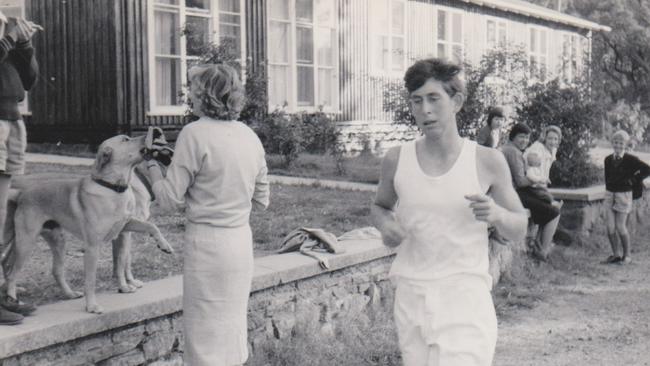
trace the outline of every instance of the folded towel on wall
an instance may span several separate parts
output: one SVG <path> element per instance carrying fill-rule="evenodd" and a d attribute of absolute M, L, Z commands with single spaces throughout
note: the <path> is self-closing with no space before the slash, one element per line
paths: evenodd
<path fill-rule="evenodd" d="M 276 252 L 283 253 L 297 251 L 304 255 L 309 256 L 318 260 L 320 266 L 324 269 L 330 269 L 328 261 L 321 253 L 327 253 L 340 254 L 346 251 L 339 243 L 335 235 L 318 228 L 300 228 L 294 230 L 285 236 L 282 242 L 281 248 Z"/>

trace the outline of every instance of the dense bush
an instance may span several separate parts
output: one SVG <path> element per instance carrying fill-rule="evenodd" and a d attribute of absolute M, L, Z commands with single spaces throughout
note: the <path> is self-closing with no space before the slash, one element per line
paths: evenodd
<path fill-rule="evenodd" d="M 603 172 L 590 161 L 589 152 L 592 146 L 592 140 L 601 129 L 603 112 L 600 104 L 595 102 L 590 96 L 588 85 L 582 82 L 570 87 L 564 87 L 556 80 L 543 84 L 535 84 L 527 89 L 528 99 L 516 108 L 519 121 L 527 124 L 534 130 L 531 139 L 536 139 L 543 127 L 553 124 L 561 128 L 563 136 L 557 155 L 557 159 L 551 170 L 551 180 L 554 186 L 567 187 L 582 187 L 589 186 L 602 181 Z"/>
<path fill-rule="evenodd" d="M 640 102 L 630 104 L 624 100 L 618 100 L 606 113 L 607 121 L 603 135 L 607 138 L 617 130 L 622 129 L 628 132 L 633 139 L 637 142 L 647 141 L 648 137 L 648 132 L 647 128 L 650 121 L 650 117 L 646 112 L 642 110 Z"/>

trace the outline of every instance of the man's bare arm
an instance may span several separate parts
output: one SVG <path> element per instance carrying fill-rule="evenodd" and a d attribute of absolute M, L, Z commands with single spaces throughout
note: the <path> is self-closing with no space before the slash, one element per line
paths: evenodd
<path fill-rule="evenodd" d="M 382 234 L 383 243 L 387 246 L 391 247 L 395 247 L 399 245 L 405 237 L 405 233 L 397 221 L 393 209 L 398 199 L 393 183 L 399 155 L 399 148 L 393 148 L 387 153 L 382 162 L 380 183 L 379 183 L 375 200 L 371 208 L 371 218 L 373 223 Z"/>
<path fill-rule="evenodd" d="M 479 180 L 489 182 L 488 196 L 478 194 L 468 198 L 478 220 L 485 221 L 494 226 L 501 235 L 513 241 L 520 241 L 525 239 L 528 219 L 524 208 L 512 184 L 510 171 L 503 155 L 497 150 L 482 148 L 479 152 Z"/>

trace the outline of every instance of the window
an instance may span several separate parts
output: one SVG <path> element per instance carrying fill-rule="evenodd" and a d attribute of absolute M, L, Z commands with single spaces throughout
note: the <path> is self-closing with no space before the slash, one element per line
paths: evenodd
<path fill-rule="evenodd" d="M 17 17 L 24 18 L 26 14 L 25 13 L 25 0 L 0 0 L 0 11 L 2 11 L 5 16 L 10 17 Z M 25 93 L 25 98 L 19 104 L 19 109 L 21 113 L 25 115 L 30 113 L 28 99 L 28 95 L 29 94 Z"/>
<path fill-rule="evenodd" d="M 392 73 L 403 73 L 405 66 L 406 49 L 405 51 L 406 40 L 405 21 L 406 17 L 405 4 L 404 0 L 380 0 L 373 4 L 373 12 L 371 17 L 373 37 L 372 38 L 372 55 L 373 69 L 381 74 Z"/>
<path fill-rule="evenodd" d="M 572 34 L 564 33 L 562 39 L 562 51 L 561 68 L 562 80 L 566 83 L 571 83 L 578 77 L 582 71 L 581 65 L 579 61 L 580 60 L 581 44 L 580 36 L 576 34 Z"/>
<path fill-rule="evenodd" d="M 151 0 L 149 23 L 150 105 L 152 114 L 180 114 L 184 113 L 183 86 L 187 83 L 186 72 L 190 66 L 198 61 L 205 46 L 214 41 L 229 42 L 232 46 L 233 51 L 241 60 L 245 60 L 243 44 L 243 0 Z"/>
<path fill-rule="evenodd" d="M 544 29 L 536 27 L 529 27 L 529 70 L 531 78 L 536 78 L 541 81 L 546 81 L 547 64 L 547 55 L 548 51 L 547 42 L 547 31 Z"/>
<path fill-rule="evenodd" d="M 463 58 L 463 34 L 462 13 L 449 10 L 443 10 L 439 9 L 437 13 L 437 51 L 438 57 L 445 57 L 457 62 L 462 62 Z"/>
<path fill-rule="evenodd" d="M 488 49 L 504 48 L 507 44 L 506 22 L 493 19 L 488 19 L 486 22 L 486 44 Z"/>
<path fill-rule="evenodd" d="M 338 38 L 335 3 L 333 0 L 268 0 L 268 36 L 269 98 L 270 107 L 275 108 L 287 106 L 290 111 L 305 110 L 312 110 L 318 107 L 331 111 L 338 109 L 338 69 L 337 44 Z"/>

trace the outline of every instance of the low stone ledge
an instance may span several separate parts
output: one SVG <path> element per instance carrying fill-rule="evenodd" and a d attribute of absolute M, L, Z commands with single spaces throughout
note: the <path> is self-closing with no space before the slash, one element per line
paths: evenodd
<path fill-rule="evenodd" d="M 151 319 L 176 313 L 182 311 L 182 276 L 178 275 L 164 279 L 148 282 L 134 294 L 102 293 L 98 295 L 98 302 L 105 308 L 105 313 L 98 315 L 84 312 L 85 299 L 66 300 L 51 304 L 41 306 L 34 315 L 26 318 L 22 325 L 2 327 L 0 334 L 0 362 L 9 357 L 41 349 L 46 347 L 135 324 Z M 300 280 L 375 260 L 392 256 L 395 252 L 383 246 L 379 240 L 351 240 L 343 242 L 347 252 L 338 255 L 323 254 L 331 267 L 327 270 L 322 269 L 316 259 L 296 253 L 288 253 L 256 258 L 252 288 L 252 296 L 257 292 L 295 281 Z"/>
<path fill-rule="evenodd" d="M 600 185 L 596 186 L 582 188 L 549 188 L 550 193 L 552 194 L 555 199 L 574 201 L 592 202 L 595 201 L 603 200 L 605 195 L 605 185 Z"/>

